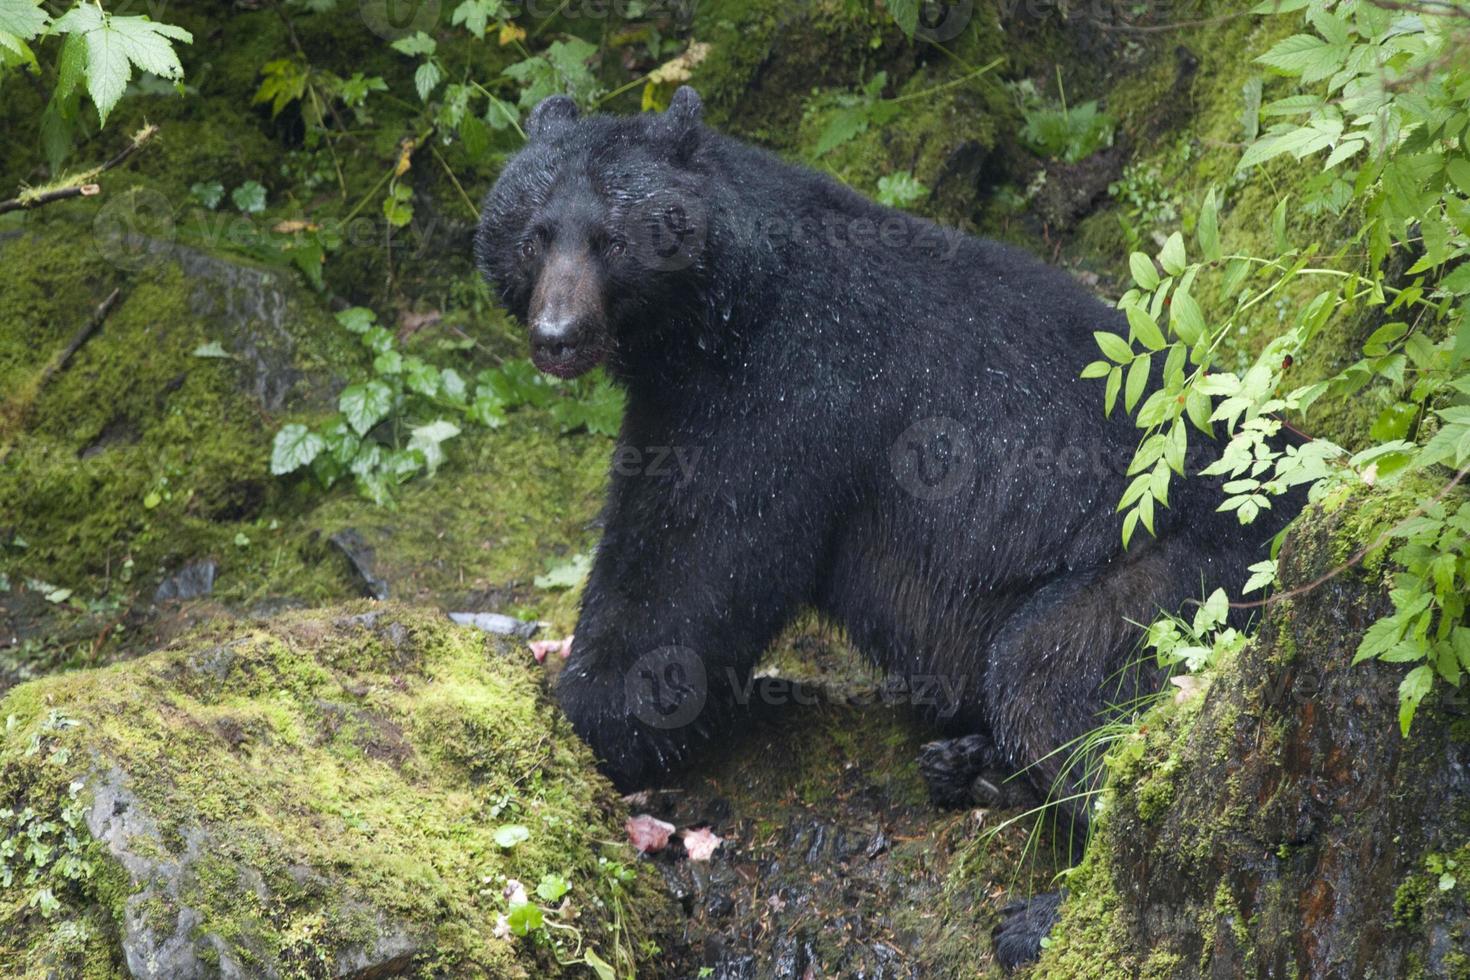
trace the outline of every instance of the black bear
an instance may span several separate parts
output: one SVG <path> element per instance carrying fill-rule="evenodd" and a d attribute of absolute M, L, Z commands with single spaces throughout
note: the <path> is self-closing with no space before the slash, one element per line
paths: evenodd
<path fill-rule="evenodd" d="M 706 128 L 696 92 L 681 87 L 666 113 L 582 118 L 570 98 L 550 97 L 531 112 L 527 146 L 508 163 L 486 200 L 475 244 L 478 264 L 529 331 L 534 362 L 544 371 L 569 378 L 602 363 L 628 396 L 603 515 L 605 524 L 558 695 L 568 717 L 616 781 L 631 788 L 685 763 L 701 744 L 730 732 L 758 660 L 781 628 L 806 606 L 842 625 L 858 649 L 932 705 L 952 740 L 931 744 L 921 760 L 938 799 L 961 799 L 986 771 L 1021 772 L 1036 790 L 1071 795 L 1062 747 L 1099 724 L 1108 704 L 1128 700 L 1116 677 L 1137 655 L 1139 624 L 1220 586 L 1236 591 L 1285 513 L 1241 529 L 1210 480 L 1182 480 L 1156 518 L 1156 534 L 1122 548 L 1117 506 L 1140 431 L 1121 413 L 1105 419 L 1097 383 L 1078 380 L 1079 367 L 1096 356 L 1094 329 L 1122 330 L 1123 318 L 1063 273 L 1015 249 L 955 232 L 870 201 L 836 181 Z M 1045 896 L 1013 913 L 998 932 L 998 953 L 1009 964 L 1034 956 L 1054 917 L 1056 898 Z M 674 452 L 691 466 L 651 465 Z M 1086 808 L 1072 802 L 1069 817 L 1085 825 Z"/>

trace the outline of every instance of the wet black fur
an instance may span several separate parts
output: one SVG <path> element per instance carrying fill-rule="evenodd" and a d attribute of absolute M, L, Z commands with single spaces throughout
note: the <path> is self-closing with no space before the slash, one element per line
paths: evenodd
<path fill-rule="evenodd" d="M 1267 557 L 1266 543 L 1289 516 L 1280 506 L 1249 528 L 1215 511 L 1222 497 L 1214 480 L 1176 481 L 1151 538 L 1142 528 L 1125 552 L 1116 508 L 1140 431 L 1122 411 L 1103 417 L 1100 381 L 1078 380 L 1079 367 L 1098 356 L 1093 330 L 1126 331 L 1125 319 L 1063 272 L 1009 246 L 952 232 L 871 201 L 835 181 L 704 127 L 696 95 L 685 89 L 669 114 L 578 119 L 565 99 L 538 108 L 529 145 L 510 162 L 487 199 L 476 254 L 511 310 L 522 317 L 539 268 L 515 251 L 525 236 L 606 256 L 601 243 L 638 237 L 637 222 L 675 220 L 694 227 L 688 266 L 651 271 L 635 254 L 599 260 L 608 322 L 609 371 L 629 396 L 618 449 L 648 458 L 651 447 L 683 447 L 699 455 L 689 477 L 614 466 L 604 511 L 605 526 L 558 696 L 573 724 L 621 786 L 640 786 L 688 763 L 702 744 L 730 735 L 742 689 L 777 632 L 807 606 L 845 627 L 855 645 L 883 669 L 901 676 L 943 675 L 963 690 L 945 731 L 986 739 L 984 762 L 1020 772 L 1039 793 L 1071 791 L 1055 750 L 1098 725 L 1107 705 L 1158 685 L 1157 677 L 1128 680 L 1122 668 L 1138 654 L 1135 626 L 1222 585 L 1238 594 L 1249 564 Z M 914 495 L 900 481 L 963 465 L 948 434 L 957 426 L 973 448 L 973 475 L 938 500 Z M 1015 916 L 1001 938 L 1007 961 L 1034 954 L 1055 902 Z M 851 231 L 888 222 L 892 239 L 803 240 L 784 231 L 799 217 Z M 687 725 L 657 722 L 692 700 L 704 703 Z M 1213 458 L 1217 447 L 1197 433 L 1196 470 Z M 940 432 L 909 429 L 924 419 L 945 419 Z M 670 195 L 683 202 L 676 220 L 661 211 Z M 1085 808 L 1070 806 L 1066 816 L 1085 825 Z"/>

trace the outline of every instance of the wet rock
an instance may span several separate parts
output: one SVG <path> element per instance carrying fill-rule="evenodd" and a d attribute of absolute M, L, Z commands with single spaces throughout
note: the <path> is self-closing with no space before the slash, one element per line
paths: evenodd
<path fill-rule="evenodd" d="M 161 583 L 155 592 L 154 602 L 185 601 L 212 594 L 218 570 L 218 564 L 212 558 L 189 563 Z"/>
<path fill-rule="evenodd" d="M 373 548 L 368 545 L 357 530 L 349 528 L 331 535 L 329 539 L 330 544 L 345 556 L 352 571 L 360 583 L 364 596 L 382 601 L 389 598 L 389 585 L 376 571 L 376 556 Z"/>
<path fill-rule="evenodd" d="M 1420 705 L 1409 739 L 1400 736 L 1398 688 L 1406 667 L 1375 661 L 1349 665 L 1363 631 L 1388 609 L 1386 568 L 1349 571 L 1268 610 L 1260 635 L 1195 698 L 1169 702 L 1147 720 L 1138 757 L 1117 761 L 1104 815 L 1081 871 L 1069 878 L 1062 922 L 1036 973 L 1050 977 L 1074 976 L 1084 963 L 1113 963 L 1112 976 L 1136 976 L 1144 961 L 1176 964 L 1191 975 L 1336 977 L 1463 976 L 1470 967 L 1470 902 L 1464 896 L 1470 862 L 1470 710 L 1444 683 Z M 1309 513 L 1282 548 L 1282 589 L 1316 581 L 1360 545 L 1353 537 L 1354 506 L 1347 502 L 1329 513 Z"/>
<path fill-rule="evenodd" d="M 540 630 L 540 623 L 522 620 L 506 615 L 490 612 L 452 612 L 447 615 L 454 622 L 460 625 L 469 626 L 491 634 L 513 637 L 524 640 L 529 640 Z"/>

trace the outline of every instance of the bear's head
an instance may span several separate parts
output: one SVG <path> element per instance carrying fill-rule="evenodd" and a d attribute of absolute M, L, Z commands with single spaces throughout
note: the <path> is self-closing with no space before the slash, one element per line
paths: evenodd
<path fill-rule="evenodd" d="M 529 329 L 532 357 L 539 370 L 564 378 L 577 376 L 628 348 L 654 343 L 693 294 L 689 281 L 702 275 L 707 224 L 701 192 L 700 150 L 707 134 L 701 123 L 702 104 L 694 90 L 686 86 L 676 92 L 666 113 L 619 117 L 599 115 L 583 118 L 571 98 L 556 95 L 536 105 L 526 123 L 527 145 L 508 162 L 485 201 L 475 241 L 476 262 L 509 309 Z"/>

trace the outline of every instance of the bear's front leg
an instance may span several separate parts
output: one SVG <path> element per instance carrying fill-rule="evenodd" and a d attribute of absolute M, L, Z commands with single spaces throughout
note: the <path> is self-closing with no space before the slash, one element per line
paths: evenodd
<path fill-rule="evenodd" d="M 628 477 L 615 479 L 606 510 L 606 528 L 584 596 L 571 654 L 558 684 L 558 697 L 568 718 L 621 789 L 638 788 L 685 764 L 700 745 L 725 732 L 742 711 L 756 661 L 799 605 L 809 600 L 819 540 L 795 515 L 769 503 L 760 508 L 716 507 L 710 499 L 720 495 L 659 493 L 663 485 Z"/>

